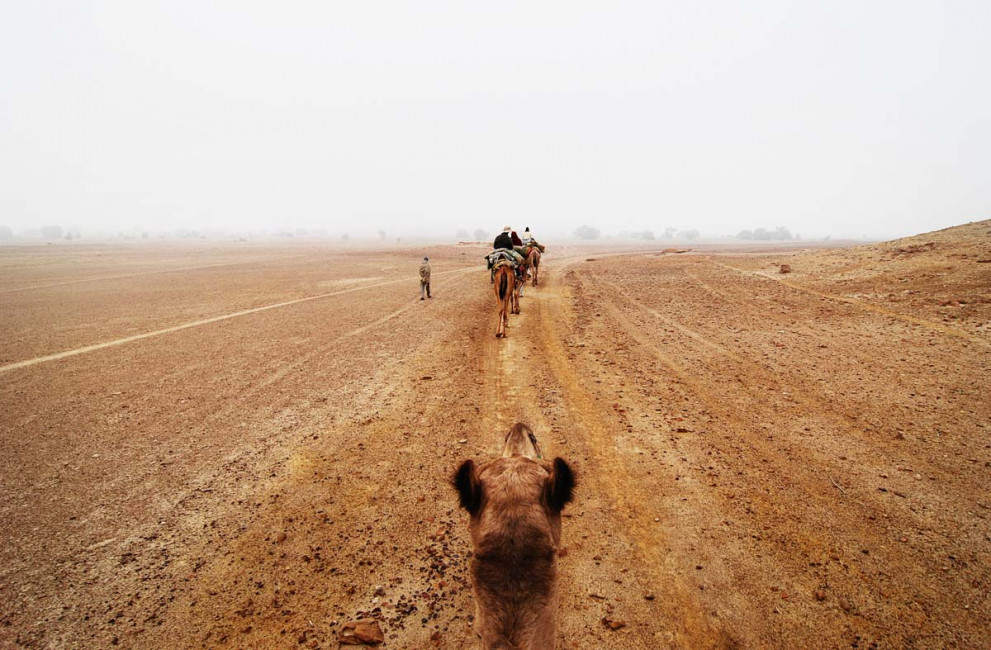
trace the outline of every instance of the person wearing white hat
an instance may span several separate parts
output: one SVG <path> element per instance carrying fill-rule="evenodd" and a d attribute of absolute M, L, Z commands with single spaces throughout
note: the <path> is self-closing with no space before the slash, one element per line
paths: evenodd
<path fill-rule="evenodd" d="M 513 250 L 513 244 L 511 236 L 512 229 L 508 226 L 506 226 L 501 233 L 495 239 L 493 249 L 504 249 Z"/>

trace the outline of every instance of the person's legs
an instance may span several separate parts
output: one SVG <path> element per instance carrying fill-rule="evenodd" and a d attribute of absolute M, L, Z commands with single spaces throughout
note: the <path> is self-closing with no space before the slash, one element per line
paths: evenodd
<path fill-rule="evenodd" d="M 430 282 L 426 283 L 426 289 L 427 299 L 432 298 L 430 288 Z"/>
<path fill-rule="evenodd" d="M 420 285 L 421 289 L 421 295 L 420 300 L 424 300 L 427 289 L 426 290 L 427 285 L 425 282 L 421 281 Z"/>

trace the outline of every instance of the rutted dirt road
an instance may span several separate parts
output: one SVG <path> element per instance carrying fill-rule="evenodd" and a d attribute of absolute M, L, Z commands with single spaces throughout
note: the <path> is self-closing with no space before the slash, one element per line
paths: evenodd
<path fill-rule="evenodd" d="M 163 251 L 110 265 L 111 251 L 4 253 L 0 361 L 3 545 L 0 551 L 0 644 L 29 646 L 336 647 L 339 625 L 362 614 L 381 619 L 387 648 L 471 647 L 472 598 L 466 582 L 467 528 L 446 480 L 460 459 L 497 454 L 502 434 L 518 419 L 534 427 L 547 455 L 562 455 L 579 471 L 579 497 L 565 512 L 560 647 L 981 647 L 991 626 L 991 499 L 991 404 L 986 396 L 991 348 L 991 278 L 982 260 L 990 251 L 987 222 L 919 241 L 845 250 L 764 253 L 708 249 L 687 255 L 616 254 L 552 248 L 542 268 L 542 287 L 528 290 L 506 340 L 495 340 L 495 302 L 475 248 L 432 248 L 435 299 L 416 300 L 415 250 L 337 253 L 306 246 L 267 250 Z M 77 255 L 61 276 L 33 255 Z"/>

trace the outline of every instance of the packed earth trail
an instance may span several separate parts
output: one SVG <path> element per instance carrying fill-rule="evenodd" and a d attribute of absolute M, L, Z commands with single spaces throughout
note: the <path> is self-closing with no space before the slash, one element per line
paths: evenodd
<path fill-rule="evenodd" d="M 478 247 L 444 247 L 433 252 L 434 299 L 420 303 L 404 251 L 218 250 L 192 261 L 185 254 L 111 267 L 97 254 L 86 283 L 50 273 L 7 282 L 1 322 L 9 336 L 0 353 L 0 372 L 3 536 L 10 541 L 0 552 L 0 644 L 29 646 L 220 647 L 337 647 L 343 624 L 362 617 L 378 620 L 388 648 L 474 648 L 467 520 L 448 481 L 460 461 L 496 456 L 506 431 L 519 420 L 532 426 L 547 457 L 562 456 L 578 471 L 578 495 L 564 512 L 560 573 L 559 648 L 900 647 L 981 647 L 991 623 L 991 501 L 991 405 L 987 401 L 991 315 L 986 224 L 913 242 L 828 251 L 704 249 L 685 254 L 549 247 L 538 288 L 528 287 L 504 340 L 495 338 L 496 306 Z M 134 296 L 102 314 L 99 307 L 113 296 Z"/>

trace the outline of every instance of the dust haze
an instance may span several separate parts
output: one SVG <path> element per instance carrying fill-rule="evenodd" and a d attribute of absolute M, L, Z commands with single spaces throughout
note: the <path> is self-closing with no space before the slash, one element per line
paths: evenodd
<path fill-rule="evenodd" d="M 566 8 L 519 3 L 466 7 L 456 3 L 361 5 L 240 3 L 236 4 L 83 2 L 53 8 L 29 2 L 4 7 L 0 28 L 0 234 L 4 239 L 313 236 L 355 240 L 454 239 L 529 226 L 544 239 L 571 238 L 583 224 L 610 238 L 697 232 L 701 238 L 735 237 L 745 230 L 813 237 L 892 238 L 987 218 L 991 194 L 985 171 L 991 168 L 990 94 L 984 81 L 991 45 L 986 37 L 991 5 L 977 1 L 938 3 L 831 3 L 824 5 L 697 3 L 686 5 L 571 3 Z"/>

